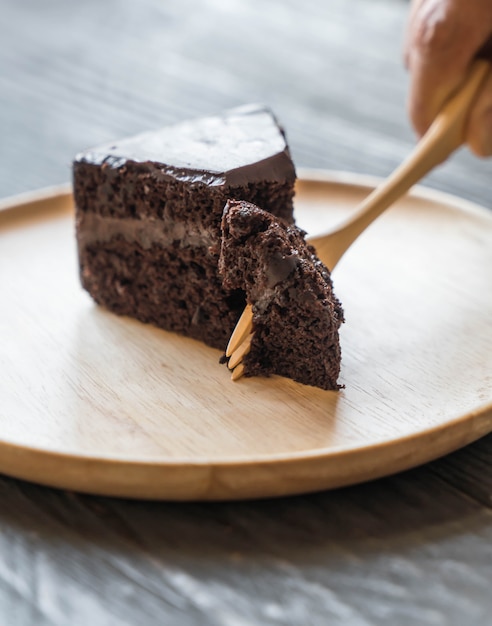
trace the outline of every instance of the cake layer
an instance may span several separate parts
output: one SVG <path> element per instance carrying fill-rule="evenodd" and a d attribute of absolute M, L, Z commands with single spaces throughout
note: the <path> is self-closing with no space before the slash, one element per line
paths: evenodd
<path fill-rule="evenodd" d="M 130 243 L 118 236 L 102 245 L 88 244 L 81 253 L 81 279 L 84 286 L 97 303 L 120 315 L 127 315 L 147 323 L 200 340 L 213 347 L 223 349 L 245 304 L 244 292 L 237 290 L 224 290 L 217 272 L 216 260 L 203 249 L 191 247 L 176 249 L 153 245 L 146 249 L 134 243 Z"/>
<path fill-rule="evenodd" d="M 293 182 L 281 182 L 264 181 L 248 184 L 242 187 L 208 186 L 202 183 L 191 184 L 176 180 L 167 180 L 160 177 L 158 165 L 153 163 L 135 163 L 128 161 L 119 168 L 109 167 L 106 163 L 100 166 L 77 160 L 74 164 L 74 195 L 78 214 L 88 212 L 96 213 L 105 217 L 112 217 L 142 219 L 146 218 L 165 221 L 169 225 L 177 220 L 204 228 L 211 228 L 218 239 L 220 235 L 220 221 L 226 201 L 230 198 L 246 199 L 268 208 L 291 222 L 293 218 Z"/>

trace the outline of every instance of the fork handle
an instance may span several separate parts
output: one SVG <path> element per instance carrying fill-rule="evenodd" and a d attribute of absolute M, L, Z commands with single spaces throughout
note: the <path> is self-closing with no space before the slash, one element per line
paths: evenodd
<path fill-rule="evenodd" d="M 448 101 L 413 151 L 399 167 L 359 205 L 358 209 L 340 228 L 336 229 L 337 237 L 329 242 L 336 247 L 330 250 L 331 270 L 344 253 L 360 234 L 386 209 L 403 195 L 417 182 L 431 170 L 442 162 L 459 147 L 464 143 L 467 120 L 470 108 L 491 67 L 487 61 L 477 59 L 471 67 L 465 80 L 455 95 Z M 316 237 L 310 241 L 316 248 Z"/>

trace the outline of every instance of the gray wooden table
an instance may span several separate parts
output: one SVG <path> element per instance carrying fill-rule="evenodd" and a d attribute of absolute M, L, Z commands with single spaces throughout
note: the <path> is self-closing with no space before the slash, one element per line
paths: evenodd
<path fill-rule="evenodd" d="M 371 483 L 332 492 L 272 501 L 217 504 L 181 504 L 134 502 L 84 496 L 43 488 L 4 477 L 0 479 L 0 625 L 13 626 L 176 624 L 229 626 L 330 624 L 377 625 L 481 625 L 492 624 L 492 435 L 425 467 Z M 212 113 L 246 102 L 262 101 L 271 105 L 287 128 L 296 165 L 386 175 L 410 150 L 415 140 L 405 115 L 407 77 L 401 63 L 401 41 L 408 4 L 401 0 L 182 0 L 178 4 L 159 0 L 87 0 L 78 3 L 65 0 L 0 0 L 0 197 L 69 180 L 71 156 L 82 148 L 193 116 Z M 491 207 L 491 161 L 480 162 L 463 151 L 424 182 Z"/>

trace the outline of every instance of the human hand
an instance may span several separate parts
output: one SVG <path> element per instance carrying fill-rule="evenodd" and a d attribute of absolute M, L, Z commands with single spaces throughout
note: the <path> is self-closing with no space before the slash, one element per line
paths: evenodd
<path fill-rule="evenodd" d="M 445 102 L 461 83 L 470 64 L 477 54 L 492 59 L 492 0 L 412 0 L 405 45 L 405 61 L 410 73 L 409 116 L 418 134 L 424 134 Z M 471 111 L 465 141 L 477 156 L 492 156 L 492 71 L 487 78 Z"/>

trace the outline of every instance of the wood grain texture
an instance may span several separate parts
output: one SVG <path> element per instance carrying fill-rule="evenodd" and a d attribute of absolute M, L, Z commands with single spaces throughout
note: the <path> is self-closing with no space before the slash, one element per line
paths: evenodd
<path fill-rule="evenodd" d="M 403 0 L 304 0 L 272 0 L 266 10 L 261 0 L 184 0 L 178 4 L 153 0 L 142 0 L 137 4 L 119 0 L 65 4 L 60 0 L 48 0 L 40 11 L 37 0 L 3 0 L 0 28 L 0 92 L 2 151 L 11 166 L 0 169 L 0 197 L 68 180 L 72 157 L 81 149 L 192 116 L 216 113 L 224 108 L 254 101 L 268 102 L 286 126 L 295 161 L 301 166 L 353 171 L 386 176 L 403 160 L 415 142 L 405 112 L 407 80 L 400 56 L 407 5 Z M 465 152 L 429 178 L 428 183 L 490 207 L 490 163 L 480 162 Z"/>
<path fill-rule="evenodd" d="M 226 368 L 219 366 L 220 351 L 97 308 L 78 283 L 71 195 L 64 190 L 49 197 L 15 200 L 0 213 L 0 287 L 10 305 L 0 311 L 0 327 L 6 331 L 0 363 L 0 394 L 4 409 L 0 421 L 0 470 L 15 477 L 90 493 L 141 498 L 200 499 L 234 499 L 285 495 L 342 486 L 401 471 L 467 444 L 492 430 L 492 301 L 488 287 L 492 262 L 492 217 L 485 210 L 423 190 L 401 200 L 354 245 L 335 273 L 336 290 L 345 305 L 347 321 L 341 333 L 343 361 L 340 382 L 347 387 L 338 393 L 326 392 L 278 377 L 245 380 L 232 385 Z M 297 223 L 315 237 L 346 218 L 372 189 L 354 176 L 343 183 L 321 172 L 299 180 L 294 207 Z M 468 332 L 473 317 L 475 334 Z"/>
<path fill-rule="evenodd" d="M 176 505 L 129 502 L 64 493 L 5 478 L 0 481 L 0 622 L 17 626 L 173 624 L 195 625 L 310 624 L 484 626 L 492 613 L 490 589 L 492 553 L 492 439 L 490 435 L 471 446 L 417 470 L 366 485 L 316 495 L 263 502 Z M 51 0 L 1 0 L 0 11 L 0 196 L 67 181 L 72 155 L 82 148 L 180 119 L 255 100 L 269 102 L 285 123 L 297 165 L 386 175 L 407 155 L 414 142 L 404 109 L 407 81 L 401 60 L 402 35 L 408 4 L 399 0 L 276 0 L 219 0 L 164 2 L 157 0 L 85 0 L 82 4 Z M 479 162 L 464 151 L 429 177 L 427 183 L 490 207 L 491 161 Z"/>

